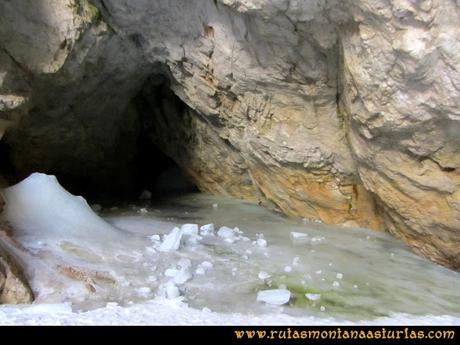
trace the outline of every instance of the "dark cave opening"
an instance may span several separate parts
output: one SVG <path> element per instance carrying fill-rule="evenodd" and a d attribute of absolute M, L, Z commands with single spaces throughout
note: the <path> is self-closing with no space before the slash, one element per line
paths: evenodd
<path fill-rule="evenodd" d="M 130 101 L 126 115 L 135 117 L 136 126 L 126 134 L 120 136 L 119 141 L 115 147 L 121 147 L 125 150 L 129 149 L 129 160 L 116 164 L 112 164 L 117 157 L 117 152 L 103 153 L 100 165 L 83 173 L 79 165 L 84 164 L 84 160 L 68 163 L 75 158 L 73 152 L 63 152 L 60 156 L 60 161 L 49 163 L 47 154 L 41 145 L 41 153 L 26 152 L 23 160 L 33 157 L 33 162 L 26 164 L 21 164 L 21 154 L 16 151 L 14 156 L 10 153 L 15 149 L 15 141 L 5 140 L 0 142 L 0 176 L 4 177 L 8 185 L 17 183 L 34 172 L 38 172 L 55 175 L 63 187 L 73 194 L 83 196 L 91 203 L 98 203 L 106 206 L 121 203 L 137 201 L 144 191 L 149 191 L 153 199 L 161 199 L 191 192 L 198 192 L 197 188 L 183 170 L 157 143 L 162 141 L 165 148 L 164 139 L 155 137 L 163 133 L 167 136 L 163 128 L 158 128 L 160 122 L 154 117 L 161 113 L 164 119 L 169 111 L 181 112 L 188 107 L 170 90 L 168 78 L 155 74 L 148 78 L 135 97 Z M 181 147 L 168 147 L 172 152 L 181 151 Z M 174 131 L 174 124 L 168 123 L 167 127 Z M 46 143 L 47 137 L 37 139 Z M 128 142 L 123 141 L 125 137 L 129 137 Z M 171 146 L 179 143 L 171 141 Z M 35 150 L 32 145 L 31 151 Z M 104 127 L 99 130 L 104 131 Z"/>

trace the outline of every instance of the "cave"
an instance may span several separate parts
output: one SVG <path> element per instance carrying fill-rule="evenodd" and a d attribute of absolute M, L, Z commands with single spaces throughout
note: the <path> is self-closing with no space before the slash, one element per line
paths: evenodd
<path fill-rule="evenodd" d="M 31 313 L 28 306 L 0 308 L 0 324 L 100 324 L 182 324 L 193 323 L 345 324 L 460 323 L 460 107 L 460 1 L 389 1 L 385 0 L 330 1 L 250 0 L 61 0 L 0 1 L 0 304 L 33 303 Z"/>
<path fill-rule="evenodd" d="M 180 194 L 199 191 L 192 180 L 175 161 L 160 148 L 157 143 L 161 142 L 161 122 L 172 112 L 179 117 L 189 107 L 171 91 L 168 78 L 161 74 L 154 74 L 147 78 L 137 93 L 127 104 L 127 110 L 122 112 L 134 124 L 126 134 L 120 136 L 119 141 L 110 146 L 107 152 L 101 152 L 102 156 L 112 160 L 102 159 L 100 166 L 94 165 L 84 173 L 76 167 L 84 163 L 85 155 L 79 155 L 73 165 L 60 164 L 74 159 L 72 151 L 62 151 L 55 157 L 49 154 L 52 150 L 47 143 L 49 139 L 46 129 L 43 136 L 38 135 L 34 139 L 43 148 L 34 153 L 33 144 L 26 154 L 20 147 L 17 151 L 15 146 L 18 142 L 14 131 L 6 135 L 5 140 L 0 141 L 0 154 L 2 158 L 0 165 L 0 175 L 4 176 L 10 185 L 18 182 L 34 172 L 40 172 L 55 175 L 63 186 L 73 194 L 82 195 L 93 203 L 112 204 L 137 200 L 143 191 L 149 191 L 154 199 L 161 199 Z M 124 155 L 130 158 L 127 162 L 118 162 L 116 149 L 123 147 Z M 48 109 L 36 109 L 31 111 L 46 118 Z M 71 131 L 64 116 L 62 120 L 62 129 Z M 33 156 L 32 165 L 23 161 Z M 174 131 L 174 123 L 168 123 L 169 130 Z M 181 142 L 167 142 L 167 145 L 180 145 Z M 181 151 L 181 147 L 173 147 L 170 151 Z M 25 118 L 25 129 L 28 123 L 34 125 Z M 12 152 L 21 153 L 12 158 Z M 48 103 L 51 112 L 53 107 Z M 83 141 L 85 138 L 75 138 Z M 187 132 L 187 128 L 181 127 Z"/>

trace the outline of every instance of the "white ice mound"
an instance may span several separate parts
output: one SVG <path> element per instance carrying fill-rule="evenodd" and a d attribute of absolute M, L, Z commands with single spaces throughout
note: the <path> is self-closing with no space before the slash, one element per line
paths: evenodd
<path fill-rule="evenodd" d="M 73 239 L 92 241 L 96 239 L 115 240 L 117 236 L 121 236 L 120 232 L 95 214 L 84 198 L 80 196 L 75 196 L 68 192 L 60 185 L 55 176 L 38 173 L 34 173 L 19 183 L 4 190 L 1 194 L 6 203 L 3 214 L 5 218 L 14 227 L 16 236 L 26 236 L 30 235 L 41 239 L 56 238 L 60 240 Z"/>

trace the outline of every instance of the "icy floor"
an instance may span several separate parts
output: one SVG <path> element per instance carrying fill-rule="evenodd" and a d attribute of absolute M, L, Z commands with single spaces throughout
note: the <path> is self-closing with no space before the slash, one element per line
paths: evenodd
<path fill-rule="evenodd" d="M 36 304 L 30 307 L 0 306 L 0 324 L 332 324 L 344 323 L 385 324 L 460 324 L 460 274 L 438 266 L 413 254 L 403 245 L 388 235 L 361 229 L 346 229 L 284 218 L 255 205 L 232 199 L 193 194 L 152 204 L 127 205 L 98 211 L 106 222 L 93 219 L 90 211 L 83 201 L 81 211 L 75 211 L 74 197 L 55 190 L 51 183 L 45 191 L 38 176 L 32 184 L 37 200 L 32 204 L 21 197 L 21 193 L 7 191 L 7 213 L 16 227 L 21 227 L 19 242 L 23 247 L 10 245 L 19 257 L 28 264 L 31 283 L 37 298 Z M 29 214 L 19 214 L 15 211 L 26 207 L 31 210 Z M 53 224 L 46 224 L 51 216 Z M 30 193 L 30 186 L 23 190 Z"/>

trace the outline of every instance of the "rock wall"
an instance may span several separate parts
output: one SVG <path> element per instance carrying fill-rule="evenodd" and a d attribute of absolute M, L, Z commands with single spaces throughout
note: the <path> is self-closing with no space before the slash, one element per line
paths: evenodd
<path fill-rule="evenodd" d="M 286 214 L 332 223 L 388 230 L 426 256 L 446 266 L 460 270 L 460 45 L 460 3 L 450 0 L 313 0 L 309 1 L 279 0 L 92 0 L 19 0 L 0 3 L 0 128 L 13 125 L 21 116 L 20 124 L 6 133 L 4 140 L 18 175 L 35 170 L 57 173 L 96 183 L 131 182 L 139 128 L 148 128 L 151 140 L 182 167 L 201 190 L 259 201 Z"/>

